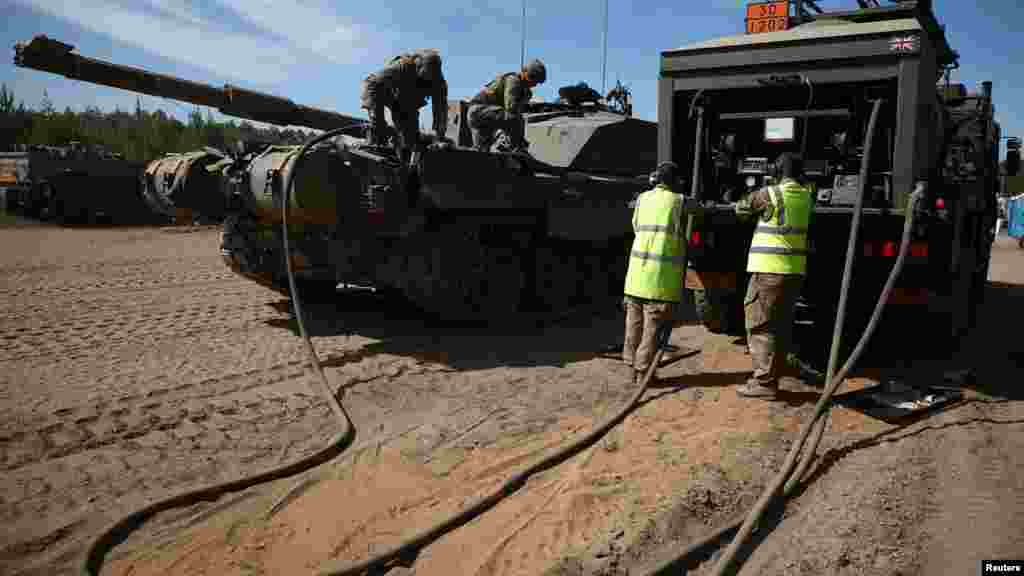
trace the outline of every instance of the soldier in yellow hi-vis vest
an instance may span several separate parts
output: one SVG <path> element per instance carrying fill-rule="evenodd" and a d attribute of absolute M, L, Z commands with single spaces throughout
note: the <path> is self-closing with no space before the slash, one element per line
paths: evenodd
<path fill-rule="evenodd" d="M 633 215 L 634 236 L 624 288 L 624 302 L 626 314 L 623 360 L 634 368 L 634 380 L 638 381 L 650 366 L 656 351 L 658 330 L 667 327 L 673 306 L 680 302 L 683 288 L 683 266 L 686 255 L 685 222 L 683 217 L 686 206 L 682 195 L 674 192 L 672 188 L 677 185 L 677 164 L 663 161 L 658 167 L 655 178 L 656 186 L 638 196 Z"/>
<path fill-rule="evenodd" d="M 778 388 L 778 381 L 784 366 L 792 330 L 794 310 L 806 272 L 808 248 L 807 233 L 814 205 L 812 190 L 801 182 L 802 168 L 800 159 L 789 153 L 782 153 L 776 161 L 777 173 L 781 178 L 778 184 L 756 190 L 736 204 L 736 213 L 742 217 L 754 216 L 758 218 L 747 261 L 747 270 L 751 275 L 744 303 L 745 319 L 749 351 L 753 359 L 754 371 L 752 378 L 736 390 L 740 395 L 751 397 L 774 397 Z"/>

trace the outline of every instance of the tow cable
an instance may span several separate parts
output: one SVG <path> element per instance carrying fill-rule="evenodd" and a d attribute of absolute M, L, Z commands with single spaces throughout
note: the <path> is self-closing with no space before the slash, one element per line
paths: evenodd
<path fill-rule="evenodd" d="M 310 364 L 316 373 L 321 395 L 333 412 L 341 428 L 328 445 L 319 451 L 289 464 L 246 477 L 187 491 L 147 505 L 121 518 L 95 538 L 87 549 L 81 569 L 82 576 L 98 576 L 107 553 L 123 541 L 136 529 L 157 513 L 219 498 L 226 494 L 243 490 L 260 484 L 285 478 L 307 471 L 334 458 L 350 447 L 355 437 L 355 428 L 342 403 L 333 393 L 304 324 L 301 306 L 293 271 L 287 230 L 288 197 L 299 162 L 313 146 L 344 133 L 347 127 L 326 132 L 305 143 L 297 153 L 293 169 L 288 171 L 283 182 L 282 215 L 283 242 L 286 270 L 297 322 Z M 658 336 L 659 344 L 654 358 L 644 375 L 641 385 L 627 404 L 584 436 L 512 476 L 497 488 L 465 509 L 379 554 L 350 565 L 337 561 L 322 565 L 319 574 L 326 576 L 352 576 L 391 564 L 406 563 L 417 555 L 420 550 L 452 530 L 469 522 L 523 486 L 531 476 L 558 465 L 595 443 L 637 407 L 662 359 L 671 329 L 665 329 Z M 692 233 L 693 213 L 687 219 L 687 239 Z M 682 272 L 685 277 L 687 263 L 684 259 Z"/>

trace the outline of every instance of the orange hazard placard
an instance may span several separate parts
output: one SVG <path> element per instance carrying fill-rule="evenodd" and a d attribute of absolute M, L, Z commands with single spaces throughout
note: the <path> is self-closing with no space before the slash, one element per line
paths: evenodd
<path fill-rule="evenodd" d="M 781 1 L 764 2 L 748 4 L 746 8 L 746 30 L 748 34 L 787 30 L 789 22 L 789 1 L 783 0 Z"/>

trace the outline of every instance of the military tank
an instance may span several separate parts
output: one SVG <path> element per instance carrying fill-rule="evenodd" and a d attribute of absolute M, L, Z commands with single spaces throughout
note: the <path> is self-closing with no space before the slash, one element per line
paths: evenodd
<path fill-rule="evenodd" d="M 22 177 L 13 199 L 19 211 L 28 216 L 64 224 L 105 221 L 116 224 L 149 224 L 161 222 L 160 218 L 143 200 L 138 180 L 143 168 L 143 163 L 130 161 L 99 146 L 72 141 L 60 146 L 30 146 L 24 153 L 26 173 Z"/>
<path fill-rule="evenodd" d="M 282 204 L 287 201 L 293 271 L 302 284 L 333 287 L 342 282 L 396 290 L 423 309 L 445 320 L 497 320 L 528 310 L 560 314 L 578 304 L 601 303 L 620 294 L 631 237 L 631 202 L 646 185 L 656 162 L 657 127 L 592 99 L 573 97 L 578 91 L 566 90 L 558 103 L 531 103 L 526 130 L 532 156 L 477 151 L 469 147 L 464 102 L 450 100 L 448 135 L 457 145 L 448 147 L 428 133 L 411 166 L 402 163 L 393 149 L 369 146 L 365 138 L 367 120 L 294 104 L 291 100 L 229 86 L 219 88 L 76 55 L 72 46 L 40 36 L 15 47 L 15 64 L 80 80 L 217 108 L 224 114 L 274 124 L 340 131 L 336 137 L 316 146 L 300 159 L 298 146 L 266 146 L 239 157 L 221 175 L 227 205 L 220 252 L 226 264 L 238 274 L 283 293 L 288 291 L 280 225 Z M 294 172 L 292 189 L 285 192 L 281 187 L 289 172 Z"/>

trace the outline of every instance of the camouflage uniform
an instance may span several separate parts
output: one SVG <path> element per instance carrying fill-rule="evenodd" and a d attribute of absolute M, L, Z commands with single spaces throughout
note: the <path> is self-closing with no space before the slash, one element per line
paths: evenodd
<path fill-rule="evenodd" d="M 447 129 L 447 84 L 442 72 L 441 59 L 435 50 L 420 50 L 410 53 L 402 54 L 391 59 L 385 68 L 368 76 L 362 83 L 361 105 L 368 110 L 372 126 L 371 141 L 381 144 L 385 124 L 384 107 L 390 108 L 393 122 L 397 130 L 400 147 L 407 153 L 419 144 L 419 109 L 425 105 L 427 97 L 431 99 L 434 133 L 443 137 Z"/>
<path fill-rule="evenodd" d="M 475 96 L 471 99 L 468 114 L 468 121 L 473 134 L 474 145 L 478 150 L 487 151 L 494 143 L 495 132 L 500 129 L 506 132 L 512 141 L 512 146 L 522 149 L 527 147 L 524 131 L 525 127 L 522 115 L 532 97 L 531 85 L 543 83 L 546 79 L 546 67 L 538 60 L 532 60 L 519 73 L 511 72 L 500 75 L 488 84 Z"/>
<path fill-rule="evenodd" d="M 501 129 L 510 135 L 514 145 L 521 144 L 524 139 L 522 113 L 532 97 L 532 92 L 526 81 L 522 79 L 519 73 L 506 73 L 496 78 L 471 100 L 468 115 L 469 124 L 473 134 L 474 146 L 480 150 L 488 150 L 493 143 L 496 130 Z"/>
<path fill-rule="evenodd" d="M 749 351 L 753 359 L 754 373 L 748 384 L 772 389 L 777 388 L 779 378 L 787 365 L 786 358 L 791 338 L 795 307 L 804 279 L 802 274 L 788 274 L 753 272 L 750 277 L 748 288 L 744 301 L 745 323 Z M 766 222 L 772 218 L 775 208 L 769 188 L 761 188 L 742 199 L 735 205 L 736 213 L 742 217 L 758 217 Z"/>

